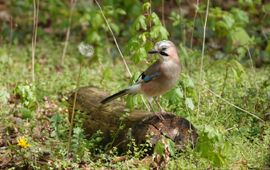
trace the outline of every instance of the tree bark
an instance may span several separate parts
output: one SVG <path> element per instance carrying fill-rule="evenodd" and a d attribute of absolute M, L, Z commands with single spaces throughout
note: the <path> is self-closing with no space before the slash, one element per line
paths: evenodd
<path fill-rule="evenodd" d="M 171 113 L 162 113 L 164 120 L 159 119 L 156 115 L 150 112 L 139 110 L 135 110 L 131 112 L 127 113 L 127 110 L 122 102 L 115 100 L 103 106 L 100 101 L 109 95 L 105 92 L 95 87 L 82 87 L 77 90 L 77 101 L 76 99 L 75 109 L 83 112 L 83 125 L 86 135 L 90 137 L 99 130 L 102 131 L 104 139 L 102 141 L 104 145 L 109 144 L 125 150 L 126 149 L 126 145 L 129 141 L 130 137 L 134 138 L 137 144 L 145 143 L 147 139 L 153 146 L 162 138 L 168 138 L 175 142 L 176 149 L 181 149 L 188 144 L 195 145 L 198 137 L 196 130 L 190 122 L 184 118 L 175 115 Z M 74 96 L 76 92 L 73 92 L 68 99 L 70 106 L 70 116 L 72 111 Z"/>

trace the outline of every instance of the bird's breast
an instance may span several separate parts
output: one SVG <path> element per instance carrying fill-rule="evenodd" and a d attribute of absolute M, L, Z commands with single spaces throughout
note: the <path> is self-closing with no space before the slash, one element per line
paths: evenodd
<path fill-rule="evenodd" d="M 175 63 L 163 63 L 160 68 L 160 73 L 161 73 L 159 77 L 150 82 L 142 84 L 142 92 L 148 96 L 158 96 L 163 94 L 175 86 L 178 80 L 180 73 L 180 67 Z"/>

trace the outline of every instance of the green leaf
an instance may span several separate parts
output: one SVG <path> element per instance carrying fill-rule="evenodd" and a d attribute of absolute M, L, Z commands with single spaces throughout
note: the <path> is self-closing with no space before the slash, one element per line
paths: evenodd
<path fill-rule="evenodd" d="M 19 95 L 20 96 L 20 100 L 25 107 L 29 108 L 35 105 L 36 103 L 36 97 L 34 91 L 35 87 L 31 85 L 18 85 L 15 89 L 15 94 Z"/>
<path fill-rule="evenodd" d="M 264 13 L 268 13 L 269 15 L 270 11 L 270 3 L 266 3 L 268 4 L 264 4 L 262 7 L 262 9 Z"/>
<path fill-rule="evenodd" d="M 179 55 L 184 57 L 182 58 L 188 59 L 186 58 L 190 58 L 189 57 L 186 47 L 182 44 L 180 44 L 180 51 L 181 55 Z"/>
<path fill-rule="evenodd" d="M 143 10 L 146 11 L 150 9 L 151 5 L 151 3 L 147 2 L 143 4 Z"/>
<path fill-rule="evenodd" d="M 144 15 L 141 15 L 135 20 L 134 25 L 135 23 L 135 28 L 137 31 L 141 29 L 146 30 L 147 30 L 147 28 L 146 19 Z"/>
<path fill-rule="evenodd" d="M 169 34 L 165 27 L 161 26 L 160 25 L 159 30 L 161 38 L 162 39 L 168 39 Z"/>
<path fill-rule="evenodd" d="M 235 23 L 235 22 L 234 18 L 230 15 L 224 15 L 223 18 L 223 20 L 226 25 L 226 29 L 228 30 L 232 28 L 234 23 Z"/>
<path fill-rule="evenodd" d="M 181 98 L 182 99 L 184 97 L 183 92 L 181 88 L 177 87 L 178 88 L 175 88 L 166 93 L 163 97 L 167 99 L 167 101 L 168 99 L 170 103 L 174 104 L 178 104 Z"/>
<path fill-rule="evenodd" d="M 153 22 L 155 26 L 159 26 L 162 25 L 159 18 L 157 14 L 153 12 L 151 15 L 151 19 Z"/>
<path fill-rule="evenodd" d="M 9 97 L 10 99 L 10 94 L 6 91 L 8 90 L 2 89 L 0 89 L 0 103 L 5 104 L 9 103 L 8 102 Z"/>
<path fill-rule="evenodd" d="M 231 12 L 233 15 L 235 20 L 236 20 L 235 24 L 238 25 L 244 26 L 249 23 L 249 18 L 247 12 L 244 11 L 238 8 L 233 8 L 231 11 Z"/>
<path fill-rule="evenodd" d="M 270 56 L 270 41 L 268 41 L 266 49 L 266 51 Z"/>
<path fill-rule="evenodd" d="M 229 143 L 224 141 L 223 138 L 222 134 L 218 132 L 215 128 L 206 125 L 205 127 L 204 125 L 203 133 L 201 134 L 200 135 L 198 143 L 196 147 L 196 150 L 201 153 L 201 157 L 203 157 L 207 159 L 215 166 L 220 167 L 224 164 L 226 163 L 227 159 L 226 155 L 229 154 L 225 151 L 229 151 L 229 147 L 230 147 Z"/>
<path fill-rule="evenodd" d="M 134 95 L 136 96 L 127 96 L 127 101 L 126 99 L 127 102 L 126 103 L 127 107 L 131 109 L 132 111 L 134 109 L 137 104 L 138 106 L 138 95 Z"/>
<path fill-rule="evenodd" d="M 95 16 L 94 14 L 89 22 L 91 23 L 91 24 L 94 30 L 95 29 L 99 29 L 104 22 L 103 19 L 104 18 L 100 15 L 102 14 L 95 14 Z"/>
<path fill-rule="evenodd" d="M 133 56 L 132 59 L 135 63 L 137 63 L 146 58 L 147 58 L 147 54 L 146 50 L 142 47 L 138 49 L 137 50 Z"/>
<path fill-rule="evenodd" d="M 159 25 L 157 26 L 153 26 L 151 31 L 150 34 L 151 38 L 156 39 L 162 40 L 163 39 L 167 39 L 169 34 L 166 29 L 167 28 L 162 27 L 164 26 Z"/>
<path fill-rule="evenodd" d="M 112 71 L 110 67 L 106 67 L 104 70 L 103 74 L 103 78 L 106 79 L 110 79 L 111 75 L 112 75 Z"/>
<path fill-rule="evenodd" d="M 116 24 L 114 23 L 110 23 L 110 25 L 114 33 L 115 31 L 116 35 L 118 35 L 120 31 L 120 27 Z"/>
<path fill-rule="evenodd" d="M 174 157 L 175 155 L 175 144 L 171 139 L 167 139 L 168 144 L 168 148 L 171 156 Z"/>
<path fill-rule="evenodd" d="M 24 108 L 20 108 L 22 109 L 20 110 L 22 114 L 22 118 L 25 119 L 31 119 L 33 117 L 32 113 L 29 109 L 22 107 Z"/>
<path fill-rule="evenodd" d="M 185 99 L 185 104 L 189 109 L 194 110 L 195 107 L 193 103 L 192 98 L 189 98 L 189 97 Z"/>
<path fill-rule="evenodd" d="M 96 30 L 90 30 L 90 32 L 89 32 L 87 37 L 88 41 L 88 42 L 93 43 L 95 43 L 101 41 L 101 37 L 100 36 Z"/>
<path fill-rule="evenodd" d="M 164 155 L 165 151 L 165 148 L 163 143 L 159 141 L 158 141 L 155 146 L 154 149 L 154 153 L 161 155 Z"/>
<path fill-rule="evenodd" d="M 184 96 L 182 89 L 178 87 L 179 88 L 177 88 L 174 90 L 177 97 L 181 98 L 185 97 Z"/>
<path fill-rule="evenodd" d="M 231 47 L 235 47 L 234 48 L 238 46 L 249 46 L 247 45 L 251 44 L 251 39 L 247 32 L 242 28 L 240 27 L 238 27 L 234 29 L 230 32 L 229 37 L 231 41 Z"/>
<path fill-rule="evenodd" d="M 122 9 L 118 8 L 116 11 L 117 13 L 122 15 L 126 15 L 126 11 Z"/>

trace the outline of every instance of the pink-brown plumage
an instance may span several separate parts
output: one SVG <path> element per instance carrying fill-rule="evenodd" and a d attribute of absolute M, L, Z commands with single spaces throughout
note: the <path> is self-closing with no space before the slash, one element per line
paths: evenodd
<path fill-rule="evenodd" d="M 134 85 L 131 86 L 126 89 L 119 92 L 105 99 L 100 103 L 104 104 L 111 101 L 118 97 L 122 96 L 126 94 L 133 94 L 142 93 L 150 98 L 156 96 L 162 95 L 163 94 L 172 88 L 176 85 L 181 71 L 181 67 L 179 59 L 175 45 L 171 41 L 165 40 L 156 43 L 154 49 L 149 53 L 158 53 L 160 57 L 157 61 L 153 63 L 150 67 L 143 72 Z"/>

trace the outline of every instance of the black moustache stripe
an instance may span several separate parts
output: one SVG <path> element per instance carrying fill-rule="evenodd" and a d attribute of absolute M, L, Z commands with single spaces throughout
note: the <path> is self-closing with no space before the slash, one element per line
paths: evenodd
<path fill-rule="evenodd" d="M 168 54 L 162 51 L 158 53 L 162 54 L 160 55 L 166 56 L 170 56 Z"/>

